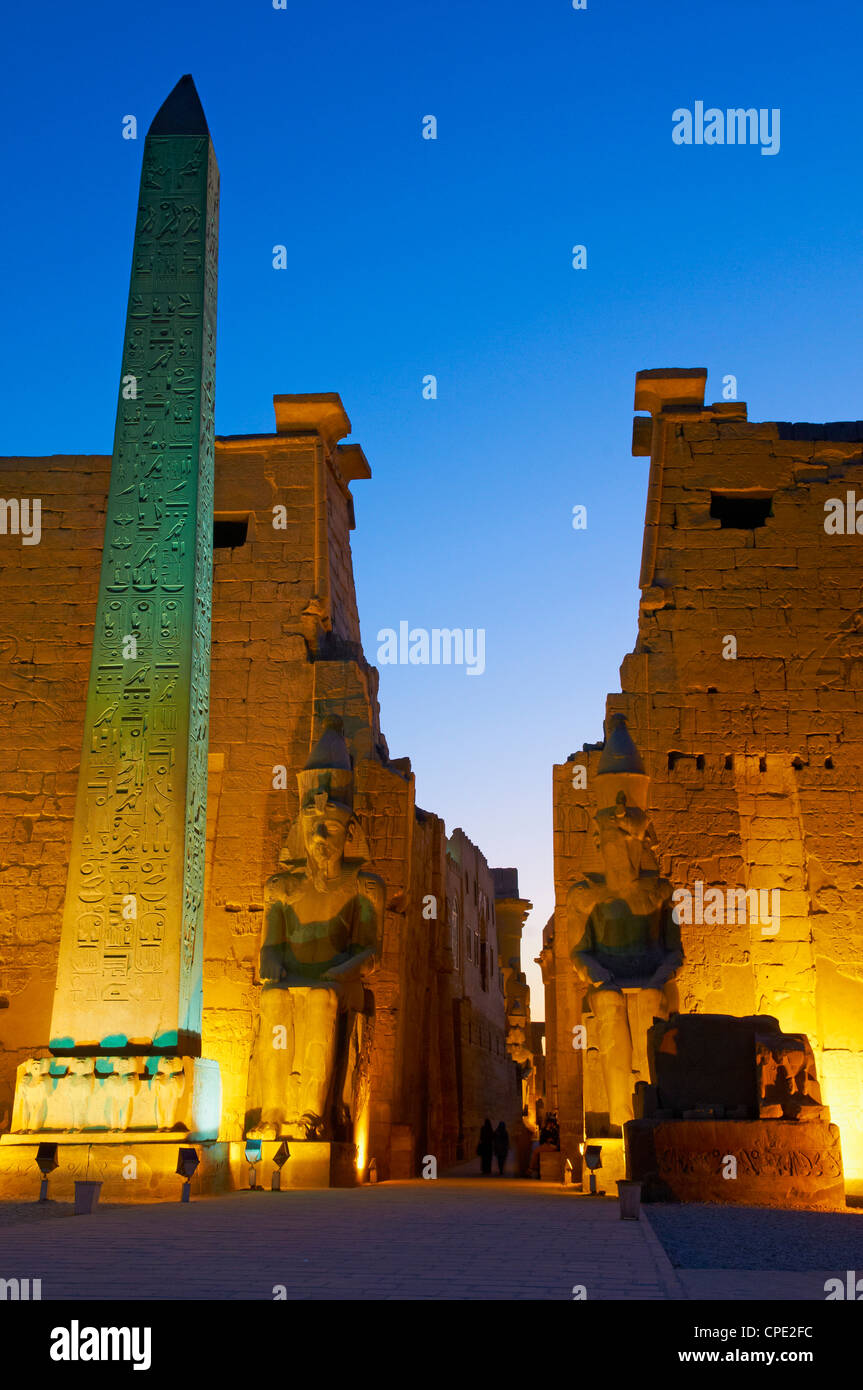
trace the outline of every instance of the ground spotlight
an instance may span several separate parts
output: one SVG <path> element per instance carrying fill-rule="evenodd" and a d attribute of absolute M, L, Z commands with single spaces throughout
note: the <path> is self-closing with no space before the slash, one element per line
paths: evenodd
<path fill-rule="evenodd" d="M 183 1177 L 184 1181 L 181 1192 L 181 1201 L 186 1203 L 190 1200 L 191 1180 L 199 1164 L 199 1157 L 196 1150 L 192 1147 L 180 1147 L 178 1151 L 178 1160 L 176 1170 L 177 1174 Z"/>
<path fill-rule="evenodd" d="M 40 1186 L 39 1202 L 48 1202 L 48 1175 L 58 1167 L 57 1151 L 59 1146 L 55 1143 L 40 1143 L 38 1147 L 35 1161 L 42 1175 Z"/>
<path fill-rule="evenodd" d="M 601 1158 L 601 1145 L 589 1145 L 585 1144 L 583 1147 L 583 1155 L 585 1164 L 590 1171 L 589 1184 L 589 1191 L 591 1195 L 597 1195 L 596 1174 L 596 1170 L 602 1167 Z"/>
<path fill-rule="evenodd" d="M 281 1169 L 290 1157 L 290 1152 L 287 1140 L 283 1140 L 273 1157 L 273 1161 L 275 1166 L 271 1179 L 271 1191 L 279 1191 L 281 1187 Z"/>
<path fill-rule="evenodd" d="M 262 1157 L 262 1140 L 247 1140 L 245 1144 L 245 1157 L 249 1167 L 248 1179 L 249 1185 L 249 1190 L 256 1190 L 256 1168 Z"/>

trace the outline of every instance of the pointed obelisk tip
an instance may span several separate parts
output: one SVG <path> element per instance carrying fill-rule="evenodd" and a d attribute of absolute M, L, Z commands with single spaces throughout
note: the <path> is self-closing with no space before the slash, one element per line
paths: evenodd
<path fill-rule="evenodd" d="M 148 130 L 148 135 L 169 136 L 209 136 L 209 131 L 203 109 L 192 76 L 186 73 L 178 82 L 157 112 Z"/>

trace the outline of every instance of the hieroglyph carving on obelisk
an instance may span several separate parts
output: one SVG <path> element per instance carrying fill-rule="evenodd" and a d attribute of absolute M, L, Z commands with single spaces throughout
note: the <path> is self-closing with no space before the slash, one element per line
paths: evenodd
<path fill-rule="evenodd" d="M 110 1053 L 132 1046 L 159 1052 L 199 1050 L 202 996 L 202 924 L 207 766 L 214 444 L 214 390 L 217 269 L 218 171 L 207 125 L 191 76 L 183 78 L 159 110 L 145 140 L 94 639 L 50 1043 L 55 1054 L 75 1047 Z"/>

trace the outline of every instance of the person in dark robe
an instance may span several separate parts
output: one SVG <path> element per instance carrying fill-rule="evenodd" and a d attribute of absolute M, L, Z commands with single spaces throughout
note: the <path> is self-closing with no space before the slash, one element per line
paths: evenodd
<path fill-rule="evenodd" d="M 501 1121 L 494 1133 L 493 1140 L 493 1152 L 498 1161 L 499 1175 L 502 1175 L 510 1146 L 509 1135 L 504 1121 Z"/>

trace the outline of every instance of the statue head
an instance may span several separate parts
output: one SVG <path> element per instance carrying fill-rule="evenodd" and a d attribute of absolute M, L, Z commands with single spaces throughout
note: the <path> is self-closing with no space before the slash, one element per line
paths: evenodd
<path fill-rule="evenodd" d="M 300 816 L 303 845 L 306 853 L 307 862 L 326 877 L 333 877 L 341 868 L 349 829 L 353 818 L 352 809 L 328 797 L 327 792 L 318 792 L 302 806 Z"/>
<path fill-rule="evenodd" d="M 650 824 L 648 815 L 641 808 L 628 806 L 625 792 L 619 790 L 614 806 L 601 809 L 595 816 L 596 828 L 595 837 L 604 865 L 607 885 L 613 889 L 623 889 L 631 887 L 639 877 L 645 840 Z"/>
<path fill-rule="evenodd" d="M 655 842 L 645 808 L 649 781 L 641 758 L 628 730 L 623 713 L 615 713 L 611 718 L 611 723 L 598 767 L 596 780 L 598 808 L 595 818 L 595 840 L 603 861 L 606 881 L 610 888 L 623 893 L 639 879 L 645 843 Z"/>
<path fill-rule="evenodd" d="M 323 879 L 334 878 L 340 871 L 346 858 L 362 860 L 367 859 L 367 848 L 353 809 L 353 769 L 340 718 L 331 716 L 325 720 L 323 732 L 298 777 L 300 808 L 298 819 L 291 828 L 281 858 L 281 863 L 296 863 L 304 860 L 313 874 Z"/>

